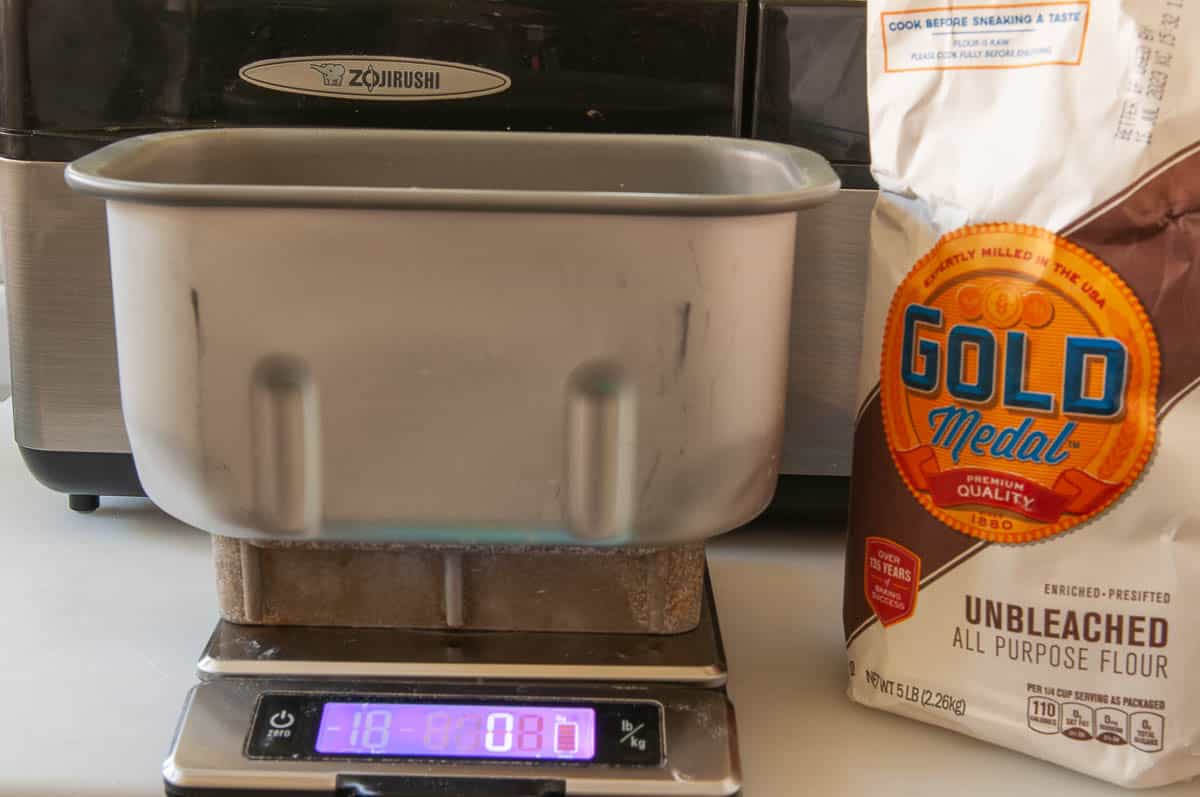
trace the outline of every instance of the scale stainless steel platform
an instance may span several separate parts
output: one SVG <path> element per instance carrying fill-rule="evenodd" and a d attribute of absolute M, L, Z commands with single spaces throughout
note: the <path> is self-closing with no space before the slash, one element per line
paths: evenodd
<path fill-rule="evenodd" d="M 636 797 L 724 797 L 741 793 L 734 710 L 725 693 L 726 665 L 710 587 L 707 583 L 700 623 L 692 632 L 668 636 L 623 634 L 430 631 L 336 628 L 242 626 L 219 622 L 198 664 L 200 682 L 189 693 L 163 773 L 170 797 L 278 797 L 322 795 L 341 797 Z"/>

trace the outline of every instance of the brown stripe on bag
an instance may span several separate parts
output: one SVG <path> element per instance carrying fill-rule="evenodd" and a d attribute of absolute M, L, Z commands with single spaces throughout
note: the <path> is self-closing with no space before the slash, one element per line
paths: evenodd
<path fill-rule="evenodd" d="M 960 562 L 971 558 L 962 556 L 970 549 L 987 547 L 981 541 L 949 528 L 935 518 L 914 499 L 902 481 L 887 449 L 878 394 L 866 403 L 856 428 L 854 444 L 854 493 L 849 521 L 850 540 L 861 541 L 848 547 L 846 559 L 846 583 L 852 586 L 846 590 L 843 612 L 844 630 L 849 643 L 874 617 L 862 587 L 865 565 L 863 540 L 870 536 L 884 536 L 910 549 L 921 558 L 921 571 L 933 576 L 921 583 L 921 589 L 948 571 L 938 572 L 948 563 L 961 557 Z"/>
<path fill-rule="evenodd" d="M 1200 336 L 1200 264 L 1200 144 L 1172 157 L 1173 162 L 1139 184 L 1135 190 L 1114 200 L 1115 204 L 1096 215 L 1092 214 L 1076 228 L 1068 227 L 1064 234 L 1093 253 L 1122 276 L 1145 307 L 1157 334 L 1162 357 L 1162 368 L 1156 401 L 1160 408 L 1200 378 L 1200 347 L 1194 343 Z"/>

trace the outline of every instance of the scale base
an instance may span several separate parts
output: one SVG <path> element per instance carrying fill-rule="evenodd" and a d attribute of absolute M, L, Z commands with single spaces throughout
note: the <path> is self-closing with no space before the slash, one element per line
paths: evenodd
<path fill-rule="evenodd" d="M 727 797 L 741 793 L 733 707 L 725 694 L 726 665 L 711 590 L 707 585 L 700 625 L 689 633 L 670 636 L 568 633 L 407 631 L 364 629 L 218 625 L 198 665 L 201 682 L 190 691 L 164 771 L 166 793 L 174 797 L 541 797 L 674 797 Z M 588 760 L 500 760 L 496 758 L 325 754 L 315 748 L 327 703 L 363 704 L 364 709 L 381 706 L 469 705 L 484 710 L 587 707 L 595 713 L 595 755 Z"/>

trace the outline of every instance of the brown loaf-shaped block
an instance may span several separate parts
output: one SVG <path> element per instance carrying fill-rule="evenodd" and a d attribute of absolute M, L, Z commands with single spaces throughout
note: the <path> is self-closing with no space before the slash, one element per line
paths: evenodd
<path fill-rule="evenodd" d="M 667 634 L 687 632 L 698 625 L 705 565 L 704 544 L 663 547 L 594 548 L 573 547 L 382 545 L 291 542 L 252 542 L 213 535 L 220 612 L 227 621 L 246 624 L 429 628 L 458 627 L 477 630 L 577 631 Z M 455 574 L 461 574 L 461 592 L 446 588 L 448 576 L 453 586 Z M 455 594 L 462 595 L 459 606 L 451 605 Z"/>

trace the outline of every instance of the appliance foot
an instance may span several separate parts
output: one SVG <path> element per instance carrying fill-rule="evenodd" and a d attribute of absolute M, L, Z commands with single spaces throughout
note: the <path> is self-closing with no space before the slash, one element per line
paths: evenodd
<path fill-rule="evenodd" d="M 100 506 L 100 500 L 98 495 L 84 494 L 70 494 L 68 501 L 71 510 L 82 513 L 89 513 L 95 511 Z"/>

